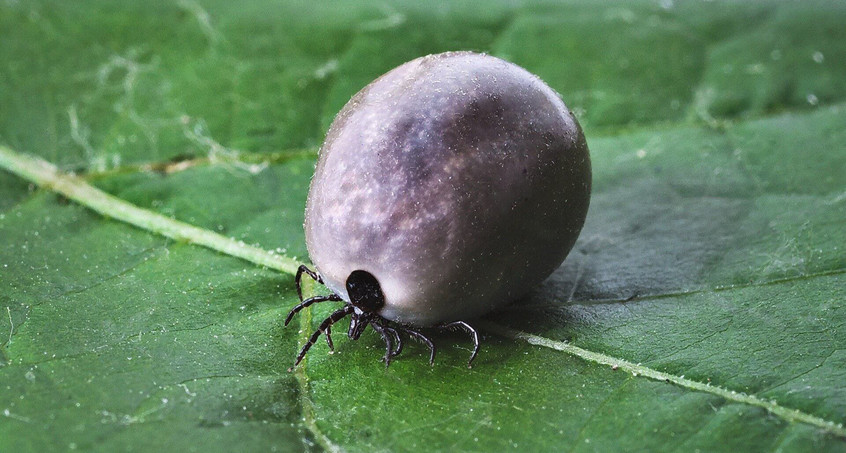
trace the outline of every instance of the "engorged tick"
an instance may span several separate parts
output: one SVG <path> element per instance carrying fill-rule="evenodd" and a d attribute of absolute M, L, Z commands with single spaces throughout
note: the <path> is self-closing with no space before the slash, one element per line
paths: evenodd
<path fill-rule="evenodd" d="M 579 124 L 555 92 L 535 76 L 520 67 L 491 56 L 469 52 L 450 52 L 414 59 L 385 74 L 357 93 L 336 117 L 321 148 L 307 199 L 305 226 L 307 249 L 317 271 L 301 266 L 295 278 L 300 303 L 289 312 L 285 325 L 302 309 L 318 302 L 340 301 L 345 304 L 324 320 L 298 354 L 295 367 L 323 333 L 332 350 L 331 326 L 342 318 L 350 316 L 349 338 L 356 340 L 368 325 L 381 335 L 386 345 L 385 365 L 402 351 L 402 333 L 426 344 L 434 362 L 435 346 L 420 328 L 461 329 L 472 334 L 474 345 L 468 367 L 479 352 L 478 334 L 465 320 L 480 316 L 520 297 L 553 272 L 566 257 L 581 231 L 589 205 L 591 174 L 588 148 Z M 301 285 L 303 273 L 332 290 L 332 294 L 303 299 Z"/>

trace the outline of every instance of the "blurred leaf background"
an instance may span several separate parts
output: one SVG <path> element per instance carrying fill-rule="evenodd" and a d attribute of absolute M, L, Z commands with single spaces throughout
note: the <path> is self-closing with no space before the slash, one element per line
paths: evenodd
<path fill-rule="evenodd" d="M 487 321 L 770 402 L 820 421 L 812 424 L 709 392 L 625 373 L 554 349 L 485 331 L 482 353 L 471 371 L 464 366 L 469 346 L 462 336 L 436 338 L 441 347 L 435 367 L 428 367 L 425 348 L 413 343 L 387 371 L 379 361 L 383 346 L 371 331 L 355 344 L 338 335 L 334 356 L 320 342 L 298 374 L 286 372 L 307 331 L 280 325 L 296 298 L 291 276 L 110 220 L 5 171 L 0 180 L 0 451 L 90 450 L 279 451 L 529 450 L 540 451 L 846 451 L 846 307 L 846 2 L 715 1 L 418 2 L 34 1 L 0 2 L 0 144 L 43 158 L 134 204 L 305 261 L 302 214 L 316 152 L 333 117 L 349 97 L 380 74 L 419 55 L 459 49 L 491 53 L 525 67 L 547 81 L 578 115 L 592 152 L 595 191 L 583 235 L 564 265 L 526 300 Z"/>

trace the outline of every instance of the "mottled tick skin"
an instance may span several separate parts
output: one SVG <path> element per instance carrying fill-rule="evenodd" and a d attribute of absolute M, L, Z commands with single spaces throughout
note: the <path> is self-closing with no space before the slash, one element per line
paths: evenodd
<path fill-rule="evenodd" d="M 386 300 L 379 314 L 389 320 L 420 327 L 480 316 L 525 294 L 558 267 L 572 247 L 582 227 L 588 210 L 591 181 L 589 151 L 579 124 L 555 92 L 535 76 L 520 67 L 497 58 L 469 52 L 452 52 L 419 58 L 397 67 L 358 92 L 336 117 L 321 148 L 306 207 L 305 230 L 309 255 L 328 287 L 348 302 L 345 281 L 353 270 L 365 270 L 377 277 Z"/>

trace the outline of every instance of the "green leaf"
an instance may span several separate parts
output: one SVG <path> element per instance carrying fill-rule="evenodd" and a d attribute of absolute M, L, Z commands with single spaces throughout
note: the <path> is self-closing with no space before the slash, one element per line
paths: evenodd
<path fill-rule="evenodd" d="M 0 8 L 0 209 L 0 451 L 305 450 L 846 451 L 846 178 L 846 6 L 833 2 L 574 2 L 405 4 L 188 0 L 177 2 L 5 2 Z M 281 325 L 297 298 L 290 272 L 307 257 L 302 228 L 303 208 L 317 148 L 335 113 L 355 92 L 386 70 L 422 54 L 459 49 L 488 52 L 521 64 L 551 84 L 578 114 L 591 149 L 595 179 L 591 207 L 581 238 L 562 267 L 518 304 L 474 323 L 483 334 L 482 352 L 468 370 L 469 338 L 460 334 L 436 336 L 437 362 L 429 367 L 426 348 L 412 341 L 388 370 L 379 361 L 385 346 L 372 330 L 355 343 L 337 333 L 335 355 L 318 342 L 300 367 L 287 372 L 299 347 L 333 307 L 315 307 L 286 328 Z"/>

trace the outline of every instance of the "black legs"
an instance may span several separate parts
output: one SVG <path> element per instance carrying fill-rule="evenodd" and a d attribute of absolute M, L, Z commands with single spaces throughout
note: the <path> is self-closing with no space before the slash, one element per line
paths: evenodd
<path fill-rule="evenodd" d="M 402 347 L 402 341 L 399 332 L 403 332 L 410 337 L 415 339 L 425 344 L 430 351 L 429 364 L 433 365 L 436 352 L 436 347 L 429 337 L 418 331 L 403 325 L 399 325 L 389 326 L 383 318 L 372 319 L 370 323 L 377 332 L 379 332 L 386 344 L 387 350 L 384 358 L 387 367 L 393 358 L 400 354 Z M 435 327 L 439 330 L 462 330 L 471 334 L 474 345 L 473 351 L 468 362 L 468 368 L 470 368 L 480 349 L 480 344 L 478 332 L 474 328 L 464 321 L 456 321 Z M 392 350 L 392 346 L 395 339 L 397 345 L 396 349 Z"/>
<path fill-rule="evenodd" d="M 470 358 L 468 362 L 468 368 L 472 368 L 472 363 L 479 351 L 480 347 L 478 332 L 470 325 L 463 321 L 456 321 L 439 326 L 439 329 L 458 329 L 463 330 L 471 334 L 474 344 L 474 348 Z"/>
<path fill-rule="evenodd" d="M 361 332 L 369 325 L 380 334 L 386 346 L 386 352 L 383 358 L 387 368 L 393 358 L 399 355 L 403 349 L 402 333 L 426 345 L 430 351 L 429 364 L 433 365 L 436 352 L 436 348 L 432 340 L 419 331 L 411 327 L 389 321 L 379 316 L 376 311 L 368 312 L 360 308 L 356 310 L 350 302 L 345 302 L 345 306 L 334 312 L 324 320 L 302 348 L 296 358 L 294 366 L 298 365 L 312 346 L 316 343 L 321 334 L 325 335 L 328 347 L 333 351 L 334 347 L 331 335 L 332 325 L 344 318 L 351 315 L 351 327 L 348 333 L 351 339 L 357 339 Z M 323 284 L 323 280 L 319 274 L 302 264 L 298 269 L 295 278 L 295 283 L 300 303 L 293 307 L 286 318 L 284 324 L 288 325 L 295 315 L 305 308 L 317 303 L 330 301 L 335 302 L 343 302 L 342 298 L 336 294 L 314 296 L 303 300 L 301 281 L 304 273 L 317 282 Z M 472 336 L 474 347 L 468 363 L 468 369 L 479 352 L 480 347 L 479 336 L 476 330 L 465 321 L 455 321 L 433 327 L 438 330 L 463 330 Z"/>
<path fill-rule="evenodd" d="M 312 335 L 307 343 L 303 347 L 297 357 L 294 366 L 298 365 L 311 347 L 315 344 L 320 335 L 330 329 L 332 325 L 341 319 L 352 313 L 353 309 L 351 305 L 348 305 L 334 312 L 322 322 L 318 328 Z"/>
<path fill-rule="evenodd" d="M 329 301 L 339 301 L 343 300 L 338 296 L 334 294 L 326 296 L 315 296 L 310 298 L 303 301 L 299 304 L 294 307 L 289 313 L 284 323 L 285 327 L 289 324 L 292 319 L 294 315 L 303 309 L 315 303 Z"/>
<path fill-rule="evenodd" d="M 418 331 L 406 328 L 405 331 L 409 336 L 414 338 L 423 343 L 429 348 L 430 352 L 430 357 L 429 362 L 431 367 L 434 363 L 436 349 L 432 341 L 427 337 Z"/>

